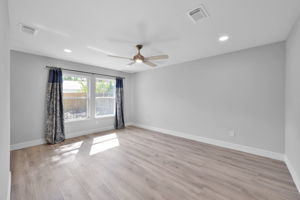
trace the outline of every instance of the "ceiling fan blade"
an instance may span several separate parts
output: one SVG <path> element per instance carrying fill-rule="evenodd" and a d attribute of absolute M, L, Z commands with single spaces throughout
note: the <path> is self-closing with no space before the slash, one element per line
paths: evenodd
<path fill-rule="evenodd" d="M 127 64 L 126 66 L 130 66 L 136 63 L 135 62 L 135 61 L 132 62 Z"/>
<path fill-rule="evenodd" d="M 132 58 L 122 57 L 120 56 L 108 55 L 107 56 L 115 58 L 123 59 L 130 60 L 134 60 Z"/>
<path fill-rule="evenodd" d="M 146 61 L 143 63 L 152 67 L 156 67 L 157 65 L 149 61 Z"/>
<path fill-rule="evenodd" d="M 170 57 L 167 55 L 156 55 L 158 56 L 153 56 L 145 58 L 147 60 L 158 60 L 163 59 L 167 59 Z"/>

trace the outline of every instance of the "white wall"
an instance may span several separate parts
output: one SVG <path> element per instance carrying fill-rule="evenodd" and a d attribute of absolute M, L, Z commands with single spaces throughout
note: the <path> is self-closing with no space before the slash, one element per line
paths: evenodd
<path fill-rule="evenodd" d="M 238 52 L 217 56 L 153 70 L 135 74 L 133 78 L 133 121 L 138 124 L 186 133 L 252 147 L 279 153 L 284 153 L 284 92 L 285 46 L 284 42 L 245 50 Z M 237 137 L 229 137 L 229 131 L 236 130 Z"/>
<path fill-rule="evenodd" d="M 10 79 L 9 72 L 9 50 L 8 43 L 9 39 L 8 34 L 8 9 L 7 0 L 0 0 L 0 89 L 1 93 L 0 104 L 0 162 L 1 160 L 0 169 L 0 200 L 6 200 L 8 193 L 9 171 L 9 167 L 10 163 L 9 160 L 10 126 L 10 113 L 9 106 L 10 102 L 9 85 L 10 84 L 9 77 Z"/>
<path fill-rule="evenodd" d="M 298 189 L 300 192 L 300 128 L 300 18 L 299 18 L 292 31 L 287 41 L 286 46 L 286 88 L 285 111 L 285 151 L 287 158 L 291 168 L 290 170 L 293 174 L 294 181 L 298 184 Z"/>
<path fill-rule="evenodd" d="M 125 122 L 131 122 L 130 105 L 131 89 L 130 85 L 129 87 L 131 74 L 119 72 L 102 68 L 71 62 L 25 53 L 15 51 L 11 51 L 11 131 L 11 144 L 14 145 L 26 142 L 29 142 L 28 144 L 37 144 L 44 140 L 44 120 L 46 87 L 48 76 L 48 71 L 44 66 L 56 66 L 64 68 L 86 71 L 113 75 L 124 76 L 126 77 L 124 84 L 124 102 Z M 103 129 L 112 128 L 114 124 L 114 117 L 107 118 L 93 119 L 75 122 L 66 123 L 65 125 L 67 138 L 68 137 L 90 132 L 90 133 L 98 131 Z"/>

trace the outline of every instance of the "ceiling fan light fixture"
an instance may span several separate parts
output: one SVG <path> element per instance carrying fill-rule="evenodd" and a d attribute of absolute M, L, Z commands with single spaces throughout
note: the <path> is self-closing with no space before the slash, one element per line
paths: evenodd
<path fill-rule="evenodd" d="M 141 48 L 142 50 L 143 45 L 139 45 L 141 44 L 135 46 L 137 47 L 138 53 L 137 54 L 133 56 L 133 58 L 117 56 L 113 55 L 109 55 L 107 56 L 117 58 L 124 59 L 132 61 L 126 65 L 129 66 L 131 66 L 136 63 L 141 64 L 139 63 L 143 63 L 151 67 L 155 67 L 158 66 L 154 63 L 150 61 L 155 60 L 167 59 L 170 57 L 167 55 L 159 55 L 148 57 L 144 57 L 140 52 Z"/>
<path fill-rule="evenodd" d="M 144 61 L 140 59 L 136 59 L 135 62 L 138 63 L 142 63 Z"/>

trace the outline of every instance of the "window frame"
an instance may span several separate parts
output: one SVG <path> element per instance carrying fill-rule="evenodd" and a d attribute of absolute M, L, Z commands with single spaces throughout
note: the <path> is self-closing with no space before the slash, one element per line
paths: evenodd
<path fill-rule="evenodd" d="M 82 118 L 66 119 L 64 117 L 64 122 L 68 123 L 71 122 L 75 122 L 89 120 L 91 116 L 90 108 L 91 106 L 91 80 L 92 78 L 93 77 L 82 74 L 77 73 L 73 72 L 75 73 L 63 73 L 63 77 L 68 76 L 84 78 L 88 79 L 87 80 L 87 85 L 88 89 L 87 96 L 85 97 L 64 97 L 64 95 L 63 96 L 63 102 L 66 99 L 86 99 L 87 102 L 86 109 L 87 114 L 86 117 Z M 64 82 L 64 78 L 63 78 L 63 82 Z M 64 92 L 62 93 L 64 94 Z"/>
<path fill-rule="evenodd" d="M 93 91 L 94 99 L 94 109 L 93 107 L 94 117 L 95 119 L 104 118 L 108 118 L 113 117 L 115 116 L 116 108 L 116 80 L 112 78 L 104 78 L 100 76 L 95 76 L 94 79 L 94 93 Z M 112 81 L 114 81 L 114 94 L 113 92 L 114 96 L 113 97 L 97 97 L 96 88 L 97 80 Z M 113 114 L 101 115 L 97 116 L 96 111 L 96 101 L 97 99 L 101 99 L 102 98 L 102 99 L 106 98 L 113 99 L 114 101 L 114 107 L 113 107 L 114 109 Z"/>

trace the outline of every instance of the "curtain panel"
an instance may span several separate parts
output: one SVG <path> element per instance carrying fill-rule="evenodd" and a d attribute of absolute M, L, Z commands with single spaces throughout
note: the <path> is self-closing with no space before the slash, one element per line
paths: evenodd
<path fill-rule="evenodd" d="M 55 144 L 61 142 L 65 140 L 64 123 L 63 99 L 63 83 L 62 70 L 59 68 L 52 68 L 49 70 L 49 74 L 47 87 L 46 102 L 47 107 L 46 112 L 46 120 L 45 135 L 47 143 L 51 144 Z"/>
<path fill-rule="evenodd" d="M 123 79 L 121 78 L 116 78 L 116 95 L 115 118 L 115 127 L 116 129 L 120 129 L 125 127 L 124 119 L 123 108 Z"/>

